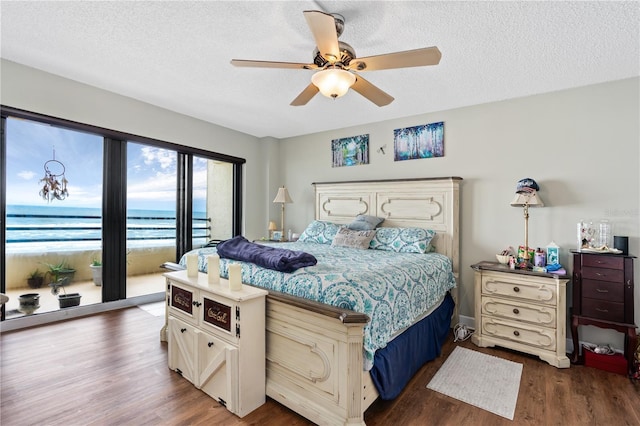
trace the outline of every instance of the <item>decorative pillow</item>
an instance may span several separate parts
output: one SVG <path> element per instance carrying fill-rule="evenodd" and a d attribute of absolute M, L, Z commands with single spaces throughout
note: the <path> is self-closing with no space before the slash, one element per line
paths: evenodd
<path fill-rule="evenodd" d="M 385 218 L 380 218 L 375 216 L 363 215 L 358 215 L 347 227 L 353 230 L 373 230 L 383 222 Z"/>
<path fill-rule="evenodd" d="M 366 230 L 362 231 L 352 230 L 345 227 L 341 227 L 335 236 L 331 245 L 334 247 L 345 247 L 368 250 L 370 243 L 376 232 L 375 230 Z"/>
<path fill-rule="evenodd" d="M 315 220 L 309 224 L 299 237 L 298 241 L 305 242 L 313 242 L 323 244 L 331 244 L 340 226 L 331 222 L 327 222 Z"/>
<path fill-rule="evenodd" d="M 370 243 L 370 248 L 380 250 L 409 253 L 426 253 L 431 241 L 435 235 L 435 231 L 418 228 L 392 228 L 378 228 L 374 237 Z"/>

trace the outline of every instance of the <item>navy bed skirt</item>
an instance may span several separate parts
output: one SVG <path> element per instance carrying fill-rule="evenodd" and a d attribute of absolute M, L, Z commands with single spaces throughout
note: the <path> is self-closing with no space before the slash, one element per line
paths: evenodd
<path fill-rule="evenodd" d="M 377 351 L 374 357 L 374 365 L 370 372 L 373 381 L 381 398 L 388 401 L 397 397 L 417 371 L 427 362 L 434 359 L 440 355 L 441 349 L 449 334 L 452 314 L 455 304 L 451 296 L 448 292 L 443 302 L 433 313 L 412 326 L 393 340 L 384 348 Z"/>

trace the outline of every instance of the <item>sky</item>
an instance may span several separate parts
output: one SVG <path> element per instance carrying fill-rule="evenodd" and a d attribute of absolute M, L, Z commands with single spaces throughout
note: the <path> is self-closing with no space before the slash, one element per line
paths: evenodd
<path fill-rule="evenodd" d="M 103 136 L 59 128 L 49 125 L 10 117 L 7 122 L 7 205 L 21 205 L 100 208 L 102 203 Z M 162 210 L 175 211 L 176 166 L 177 152 L 135 143 L 128 143 L 127 164 L 127 205 L 129 209 Z M 69 195 L 66 199 L 47 201 L 39 193 L 45 183 L 41 181 L 45 175 L 45 162 L 51 174 L 60 175 L 56 178 L 61 182 L 63 169 Z M 194 166 L 194 206 L 203 206 L 206 199 L 206 159 L 195 158 Z"/>

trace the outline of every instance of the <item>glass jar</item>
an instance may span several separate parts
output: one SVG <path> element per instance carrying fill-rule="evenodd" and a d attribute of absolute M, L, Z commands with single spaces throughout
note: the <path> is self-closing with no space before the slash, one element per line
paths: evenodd
<path fill-rule="evenodd" d="M 613 247 L 613 235 L 612 224 L 608 220 L 604 219 L 600 221 L 599 226 L 598 247 L 602 247 L 605 246 L 609 248 Z"/>

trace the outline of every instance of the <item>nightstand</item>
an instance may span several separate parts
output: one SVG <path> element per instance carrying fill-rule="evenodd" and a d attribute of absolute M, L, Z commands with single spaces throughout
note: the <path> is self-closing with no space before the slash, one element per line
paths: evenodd
<path fill-rule="evenodd" d="M 574 349 L 571 358 L 572 363 L 579 363 L 579 348 L 578 325 L 591 325 L 601 328 L 612 329 L 625 334 L 625 356 L 629 370 L 633 367 L 634 355 L 637 342 L 636 327 L 634 323 L 634 281 L 633 260 L 636 256 L 602 253 L 588 253 L 575 250 L 573 254 L 573 282 L 572 333 Z"/>
<path fill-rule="evenodd" d="M 493 262 L 481 262 L 471 266 L 475 272 L 475 312 L 476 330 L 472 337 L 472 342 L 480 347 L 499 346 L 535 355 L 549 364 L 559 368 L 566 368 L 571 365 L 566 353 L 566 286 L 569 281 L 569 276 L 535 272 L 517 269 L 513 270 L 506 265 Z"/>

